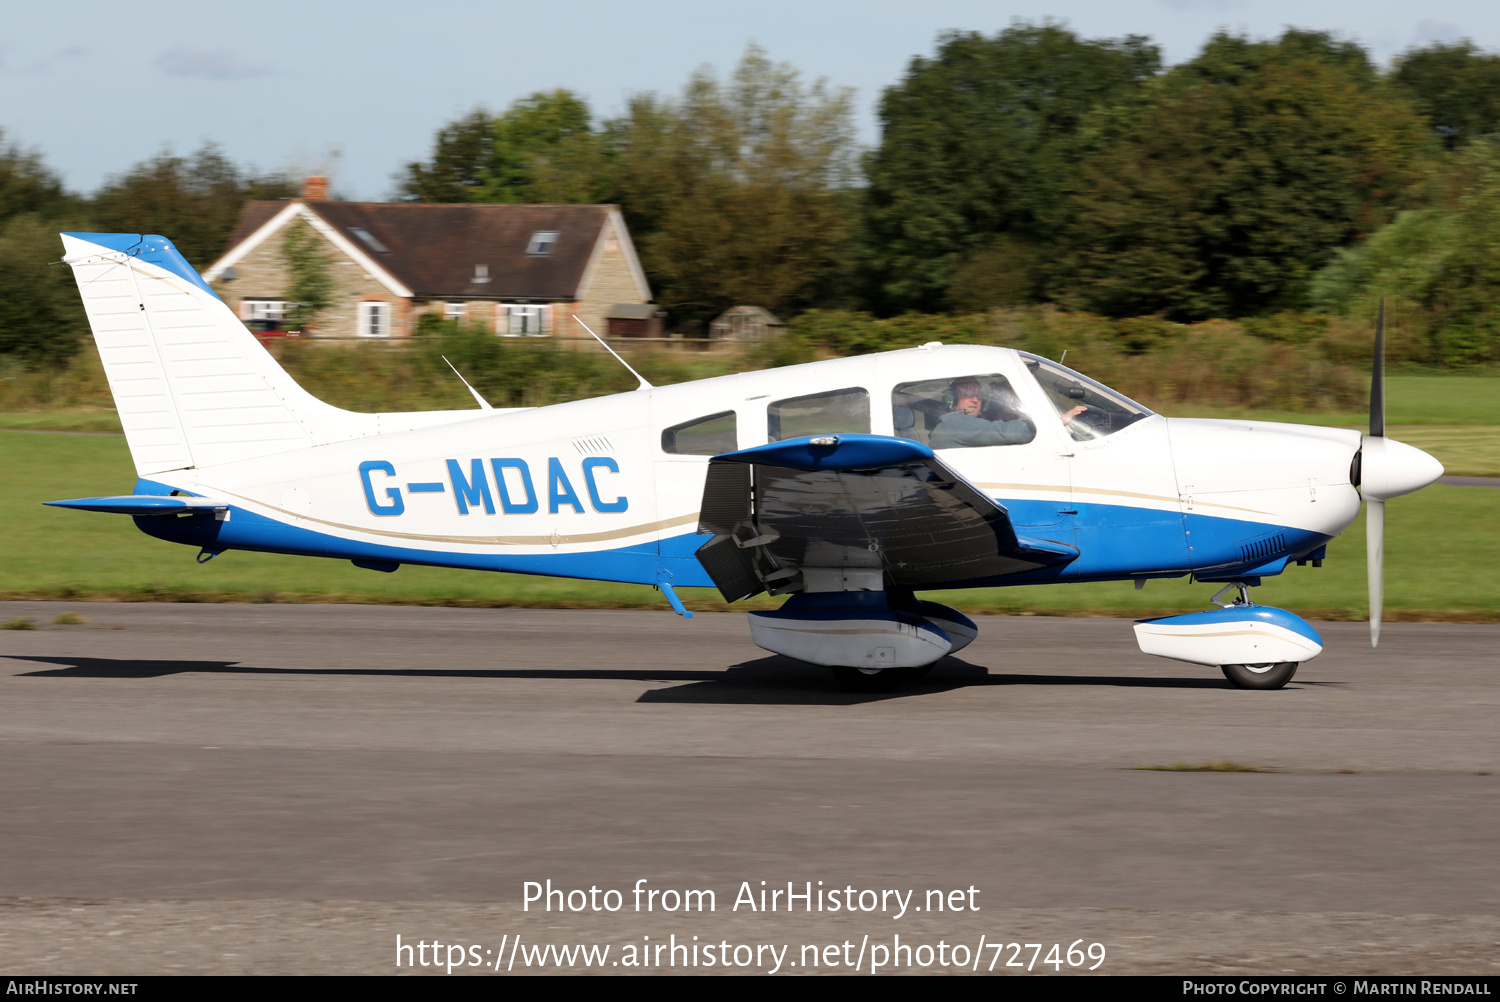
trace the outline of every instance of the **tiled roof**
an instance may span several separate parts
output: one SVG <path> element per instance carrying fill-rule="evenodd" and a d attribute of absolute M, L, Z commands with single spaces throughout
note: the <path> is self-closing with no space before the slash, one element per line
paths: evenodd
<path fill-rule="evenodd" d="M 340 232 L 420 298 L 473 297 L 554 300 L 574 298 L 612 206 L 600 205 L 552 205 L 365 203 L 334 201 L 307 201 L 307 207 Z M 231 239 L 230 250 L 288 205 L 283 201 L 246 203 Z M 546 253 L 527 254 L 537 233 L 556 233 L 556 238 Z"/>

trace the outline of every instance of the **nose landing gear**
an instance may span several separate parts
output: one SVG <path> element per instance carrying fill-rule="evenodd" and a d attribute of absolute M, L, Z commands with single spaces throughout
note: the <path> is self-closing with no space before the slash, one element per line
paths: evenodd
<path fill-rule="evenodd" d="M 1299 664 L 1321 653 L 1322 641 L 1314 629 L 1301 618 L 1285 610 L 1257 605 L 1250 601 L 1246 582 L 1236 581 L 1225 586 L 1210 601 L 1219 608 L 1205 612 L 1140 621 L 1134 627 L 1142 652 L 1190 663 L 1219 667 L 1226 678 L 1238 688 L 1257 690 L 1281 689 L 1293 678 Z M 1233 590 L 1236 598 L 1227 602 L 1221 598 Z"/>
<path fill-rule="evenodd" d="M 1282 663 L 1229 664 L 1219 666 L 1226 678 L 1237 687 L 1244 689 L 1261 690 L 1272 690 L 1282 688 L 1292 679 L 1298 666 L 1296 662 Z"/>

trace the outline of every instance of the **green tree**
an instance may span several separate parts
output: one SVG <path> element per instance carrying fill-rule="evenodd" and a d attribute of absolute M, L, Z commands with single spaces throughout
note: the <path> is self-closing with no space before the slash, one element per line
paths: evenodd
<path fill-rule="evenodd" d="M 886 310 L 937 310 L 952 305 L 994 305 L 1032 291 L 1029 278 L 1014 273 L 1026 261 L 1025 247 L 1045 237 L 1071 168 L 1076 134 L 1087 113 L 1101 101 L 1119 101 L 1159 71 L 1159 50 L 1141 35 L 1115 40 L 1083 40 L 1060 25 L 1017 23 L 993 36 L 956 32 L 943 35 L 933 58 L 914 58 L 903 81 L 887 89 L 880 104 L 881 143 L 866 159 L 867 196 L 863 219 L 873 299 Z M 950 289 L 960 268 L 958 289 Z"/>
<path fill-rule="evenodd" d="M 215 144 L 209 143 L 187 158 L 165 152 L 110 179 L 95 195 L 89 212 L 104 231 L 151 233 L 168 237 L 190 263 L 201 270 L 222 254 L 243 204 L 248 200 L 293 197 L 297 192 L 296 185 L 283 175 L 255 176 L 236 167 Z"/>
<path fill-rule="evenodd" d="M 0 358 L 12 359 L 28 367 L 60 366 L 75 354 L 88 330 L 84 309 L 70 268 L 55 264 L 60 257 L 59 220 L 32 213 L 13 216 L 0 227 Z M 63 220 L 61 228 L 78 228 Z"/>
<path fill-rule="evenodd" d="M 1458 153 L 1437 205 L 1402 213 L 1367 240 L 1342 252 L 1316 276 L 1311 288 L 1314 301 L 1320 308 L 1339 313 L 1370 314 L 1380 296 L 1386 295 L 1405 341 L 1417 340 L 1414 353 L 1418 360 L 1456 366 L 1500 359 L 1500 143 L 1480 139 Z"/>
<path fill-rule="evenodd" d="M 439 130 L 430 161 L 408 164 L 401 185 L 402 197 L 410 201 L 593 204 L 609 200 L 614 193 L 610 136 L 594 129 L 589 108 L 581 98 L 566 90 L 539 92 L 519 100 L 497 118 L 481 108 Z"/>
<path fill-rule="evenodd" d="M 661 301 L 679 323 L 698 324 L 736 303 L 760 305 L 780 313 L 793 313 L 831 294 L 847 266 L 852 228 L 851 205 L 857 170 L 851 113 L 852 92 L 819 82 L 805 86 L 791 65 L 773 63 L 753 45 L 725 83 L 705 69 L 694 74 L 677 99 L 642 94 L 633 99 L 625 116 L 611 125 L 618 142 L 620 197 L 645 266 Z"/>
<path fill-rule="evenodd" d="M 1200 58 L 1169 73 L 1129 102 L 1103 109 L 1089 124 L 1089 144 L 1057 221 L 1048 261 L 1048 292 L 1062 305 L 1118 317 L 1159 314 L 1181 321 L 1297 309 L 1305 300 L 1308 280 L 1338 250 L 1390 218 L 1405 192 L 1420 178 L 1434 147 L 1432 136 L 1407 101 L 1388 92 L 1350 45 L 1316 33 L 1289 32 L 1276 42 L 1253 42 L 1221 34 L 1209 42 Z"/>
<path fill-rule="evenodd" d="M 479 108 L 460 119 L 442 127 L 437 135 L 431 160 L 409 163 L 401 182 L 401 197 L 407 201 L 435 203 L 458 203 L 481 200 L 470 196 L 486 183 L 494 154 L 494 120 L 487 110 Z"/>
<path fill-rule="evenodd" d="M 291 278 L 290 284 L 284 295 L 291 306 L 287 319 L 296 328 L 304 328 L 314 323 L 319 315 L 332 304 L 334 287 L 328 261 L 322 249 L 323 238 L 306 224 L 297 224 L 289 228 L 283 239 L 281 253 Z"/>
<path fill-rule="evenodd" d="M 1475 137 L 1500 135 L 1500 54 L 1482 52 L 1469 40 L 1452 44 L 1438 43 L 1410 50 L 1398 57 L 1392 76 L 1393 81 L 1406 91 L 1450 150 Z"/>
<path fill-rule="evenodd" d="M 74 200 L 65 194 L 57 177 L 45 164 L 40 154 L 33 150 L 25 150 L 13 143 L 5 142 L 3 130 L 0 130 L 0 223 L 26 213 L 39 213 L 50 214 L 75 209 Z"/>

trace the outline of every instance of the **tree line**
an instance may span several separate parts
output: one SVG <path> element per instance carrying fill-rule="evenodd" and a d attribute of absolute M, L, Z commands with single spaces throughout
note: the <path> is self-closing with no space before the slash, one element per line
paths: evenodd
<path fill-rule="evenodd" d="M 1500 58 L 1461 41 L 1409 49 L 1383 70 L 1360 45 L 1327 33 L 1290 29 L 1272 40 L 1219 32 L 1190 61 L 1168 68 L 1149 38 L 1086 39 L 1058 24 L 1017 23 L 995 34 L 949 32 L 881 95 L 877 145 L 862 150 L 854 137 L 852 91 L 805 80 L 754 46 L 726 77 L 701 69 L 675 95 L 634 94 L 617 117 L 598 119 L 583 99 L 565 90 L 533 94 L 498 112 L 480 108 L 438 129 L 430 154 L 397 174 L 398 198 L 414 201 L 619 203 L 654 288 L 677 328 L 692 334 L 726 306 L 753 302 L 790 318 L 816 310 L 875 317 L 969 313 L 1045 305 L 1107 317 L 1118 330 L 1157 330 L 1231 317 L 1279 335 L 1318 327 L 1305 314 L 1363 317 L 1382 293 L 1403 325 L 1406 357 L 1449 366 L 1500 360 Z M 36 152 L 0 147 L 0 281 L 26 294 L 0 296 L 0 352 L 31 358 L 81 323 L 81 312 L 67 303 L 66 269 L 54 268 L 56 222 L 65 218 L 88 228 L 165 233 L 200 267 L 219 255 L 243 200 L 292 196 L 292 179 L 240 170 L 210 146 L 187 158 L 164 154 L 115 177 L 90 199 L 66 194 Z"/>

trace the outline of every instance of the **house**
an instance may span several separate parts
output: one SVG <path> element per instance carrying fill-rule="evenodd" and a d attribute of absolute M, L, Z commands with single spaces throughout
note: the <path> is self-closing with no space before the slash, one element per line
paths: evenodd
<path fill-rule="evenodd" d="M 364 203 L 327 200 L 324 179 L 309 178 L 299 199 L 249 202 L 243 208 L 225 254 L 204 272 L 204 277 L 245 322 L 282 320 L 294 280 L 284 243 L 296 227 L 309 227 L 317 236 L 332 289 L 332 305 L 318 316 L 310 333 L 319 338 L 397 338 L 411 335 L 421 314 L 431 312 L 477 324 L 505 336 L 589 337 L 571 317 L 575 316 L 603 336 L 611 311 L 650 304 L 652 294 L 617 205 L 555 205 Z"/>

